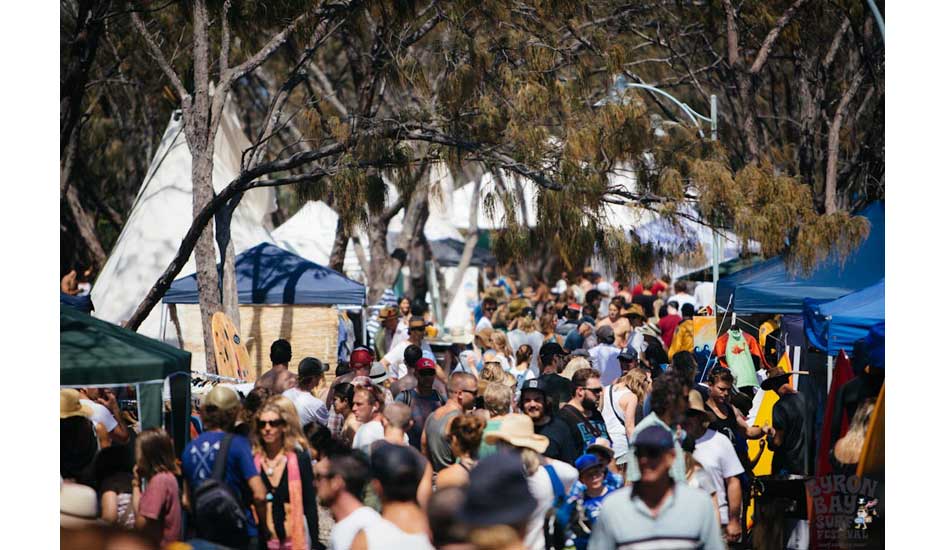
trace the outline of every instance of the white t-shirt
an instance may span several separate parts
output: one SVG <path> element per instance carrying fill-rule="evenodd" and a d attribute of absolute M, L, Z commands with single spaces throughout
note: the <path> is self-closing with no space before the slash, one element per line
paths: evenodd
<path fill-rule="evenodd" d="M 380 521 L 381 517 L 376 511 L 369 507 L 363 506 L 335 524 L 331 531 L 329 539 L 329 546 L 330 550 L 349 550 L 356 535 L 360 531 Z"/>
<path fill-rule="evenodd" d="M 611 344 L 599 344 L 589 350 L 591 366 L 600 372 L 600 378 L 603 385 L 608 385 L 621 375 L 620 365 L 618 357 L 620 349 Z"/>
<path fill-rule="evenodd" d="M 407 373 L 407 368 L 405 364 L 404 357 L 405 350 L 411 343 L 408 339 L 401 341 L 398 345 L 394 345 L 384 357 L 389 364 L 388 369 L 391 376 L 396 380 L 403 378 Z M 435 360 L 435 356 L 429 343 L 424 340 L 421 347 L 423 352 L 423 356 Z"/>
<path fill-rule="evenodd" d="M 686 294 L 675 294 L 667 299 L 667 304 L 671 301 L 676 301 L 678 305 L 678 311 L 682 311 L 682 306 L 687 303 L 691 304 L 695 307 L 695 301 L 692 295 Z"/>
<path fill-rule="evenodd" d="M 484 328 L 493 329 L 493 326 L 490 319 L 486 316 L 482 316 L 479 320 L 475 327 L 475 331 L 476 333 L 480 330 Z"/>
<path fill-rule="evenodd" d="M 713 482 L 716 488 L 720 514 L 720 519 L 722 524 L 728 523 L 728 509 L 725 479 L 742 474 L 744 470 L 732 445 L 726 436 L 714 430 L 707 429 L 703 436 L 696 440 L 693 456 L 703 467 Z"/>
<path fill-rule="evenodd" d="M 384 438 L 384 429 L 382 423 L 376 419 L 360 426 L 354 436 L 352 448 L 361 450 L 370 455 L 372 444 Z M 408 436 L 404 433 L 404 441 L 407 445 L 409 442 Z"/>
<path fill-rule="evenodd" d="M 377 522 L 367 527 L 364 531 L 367 541 L 367 549 L 372 550 L 387 550 L 391 549 L 410 550 L 433 550 L 427 534 L 421 533 L 410 534 L 403 531 L 397 526 L 388 520 L 380 518 Z"/>
<path fill-rule="evenodd" d="M 93 412 L 91 419 L 94 424 L 100 424 L 104 426 L 107 432 L 111 432 L 117 427 L 118 423 L 108 408 L 101 404 L 88 399 L 80 399 L 80 402 L 91 407 Z"/>
<path fill-rule="evenodd" d="M 549 474 L 542 464 L 534 474 L 527 479 L 530 493 L 537 500 L 538 504 L 528 521 L 525 542 L 526 550 L 544 550 L 544 540 L 543 525 L 545 513 L 554 504 L 555 494 Z M 578 478 L 578 472 L 572 465 L 553 459 L 548 462 L 553 466 L 555 473 L 562 482 L 566 494 Z"/>
<path fill-rule="evenodd" d="M 283 392 L 283 396 L 291 400 L 294 404 L 301 421 L 302 427 L 313 422 L 326 426 L 328 422 L 329 412 L 324 402 L 311 394 L 294 387 Z"/>

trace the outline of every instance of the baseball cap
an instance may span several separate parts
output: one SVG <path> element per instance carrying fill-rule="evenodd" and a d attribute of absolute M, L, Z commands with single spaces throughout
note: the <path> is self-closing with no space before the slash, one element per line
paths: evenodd
<path fill-rule="evenodd" d="M 225 411 L 233 409 L 237 407 L 242 403 L 236 390 L 228 386 L 222 385 L 217 385 L 206 395 L 202 402 L 202 407 L 212 406 Z"/>
<path fill-rule="evenodd" d="M 320 376 L 325 372 L 326 368 L 319 359 L 312 357 L 305 357 L 298 365 L 298 378 L 304 378 Z"/>
<path fill-rule="evenodd" d="M 617 357 L 619 361 L 628 362 L 632 362 L 636 360 L 635 354 L 626 351 L 621 353 Z"/>
<path fill-rule="evenodd" d="M 657 425 L 653 425 L 646 428 L 635 437 L 633 444 L 637 447 L 647 447 L 665 450 L 673 449 L 673 439 L 669 430 Z"/>
<path fill-rule="evenodd" d="M 573 311 L 581 312 L 583 308 L 580 304 L 576 303 L 572 303 L 568 305 L 568 309 L 572 310 Z"/>
<path fill-rule="evenodd" d="M 526 390 L 532 390 L 540 392 L 546 396 L 547 393 L 543 384 L 540 379 L 531 379 L 523 382 L 523 384 L 520 391 L 522 396 L 523 396 Z"/>
<path fill-rule="evenodd" d="M 421 373 L 423 371 L 430 371 L 434 373 L 436 370 L 436 363 L 432 359 L 425 357 L 419 359 L 416 363 L 416 368 L 417 372 Z"/>
<path fill-rule="evenodd" d="M 590 358 L 590 354 L 587 349 L 582 348 L 578 348 L 573 350 L 570 355 L 574 357 L 580 357 L 588 359 Z"/>
<path fill-rule="evenodd" d="M 603 466 L 599 458 L 595 455 L 590 453 L 586 453 L 577 458 L 574 462 L 574 465 L 577 471 L 581 473 L 586 470 L 595 467 L 601 467 Z"/>
<path fill-rule="evenodd" d="M 357 365 L 370 365 L 373 361 L 373 354 L 369 349 L 362 347 L 354 349 L 350 356 L 350 360 L 349 362 L 352 369 Z"/>

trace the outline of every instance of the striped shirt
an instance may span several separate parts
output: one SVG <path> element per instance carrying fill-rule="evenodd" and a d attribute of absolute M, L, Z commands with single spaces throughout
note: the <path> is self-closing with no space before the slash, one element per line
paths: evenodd
<path fill-rule="evenodd" d="M 588 550 L 684 550 L 689 549 L 724 550 L 718 515 L 708 495 L 683 483 L 675 483 L 673 492 L 662 504 L 655 518 L 647 505 L 637 496 L 632 495 L 632 486 L 627 486 L 613 492 L 605 498 L 598 520 L 594 527 Z"/>

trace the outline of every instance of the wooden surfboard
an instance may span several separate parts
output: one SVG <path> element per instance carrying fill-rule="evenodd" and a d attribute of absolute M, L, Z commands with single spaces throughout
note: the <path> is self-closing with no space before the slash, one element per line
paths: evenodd
<path fill-rule="evenodd" d="M 250 366 L 250 358 L 242 340 L 232 321 L 222 312 L 216 312 L 212 318 L 212 330 L 214 341 L 216 362 L 219 375 L 241 379 L 252 383 L 256 377 Z"/>
<path fill-rule="evenodd" d="M 857 476 L 864 476 L 878 474 L 884 471 L 884 441 L 885 437 L 884 426 L 885 390 L 882 386 L 872 413 L 857 469 Z"/>

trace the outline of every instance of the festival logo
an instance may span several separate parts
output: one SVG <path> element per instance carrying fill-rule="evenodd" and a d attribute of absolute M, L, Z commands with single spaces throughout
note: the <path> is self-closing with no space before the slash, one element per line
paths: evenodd
<path fill-rule="evenodd" d="M 879 492 L 884 492 L 878 481 L 869 478 L 839 474 L 816 477 L 806 483 L 806 488 L 813 501 L 815 521 L 813 533 L 816 539 L 811 547 L 818 550 L 868 550 L 883 547 L 883 519 L 879 517 Z"/>

